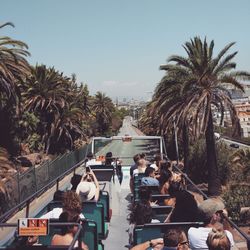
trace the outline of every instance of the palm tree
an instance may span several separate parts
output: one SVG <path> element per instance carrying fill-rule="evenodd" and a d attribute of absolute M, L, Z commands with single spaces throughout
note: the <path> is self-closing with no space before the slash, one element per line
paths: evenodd
<path fill-rule="evenodd" d="M 32 112 L 39 118 L 40 122 L 37 133 L 43 138 L 43 142 L 45 146 L 46 153 L 50 153 L 52 151 L 50 149 L 53 143 L 52 142 L 56 133 L 60 138 L 62 134 L 67 135 L 65 128 L 61 128 L 62 130 L 58 132 L 54 130 L 59 128 L 59 124 L 65 126 L 60 122 L 65 119 L 61 117 L 66 115 L 64 109 L 68 110 L 69 100 L 73 102 L 75 93 L 72 89 L 70 78 L 64 76 L 53 68 L 48 68 L 44 65 L 36 66 L 37 67 L 32 67 L 31 74 L 26 80 L 22 86 L 22 96 L 24 103 L 23 107 L 25 111 Z M 71 148 L 71 143 L 69 143 L 69 144 Z"/>
<path fill-rule="evenodd" d="M 18 82 L 26 78 L 30 71 L 29 65 L 25 58 L 29 55 L 28 46 L 24 43 L 20 41 L 11 39 L 10 37 L 0 37 L 0 135 L 1 141 L 0 145 L 10 150 L 13 146 L 11 140 L 12 136 L 11 134 L 11 129 L 13 122 L 13 118 L 15 114 L 19 114 L 19 107 L 18 100 L 19 102 L 20 93 L 18 87 Z M 4 23 L 6 24 L 0 25 L 0 29 L 6 26 L 10 26 L 14 27 L 13 23 Z"/>
<path fill-rule="evenodd" d="M 114 111 L 114 105 L 111 99 L 105 94 L 98 91 L 95 96 L 93 102 L 92 106 L 94 114 L 95 114 L 96 120 L 98 126 L 98 130 L 101 135 L 104 135 L 105 131 L 106 133 L 107 131 L 111 125 L 112 119 L 112 114 Z"/>
<path fill-rule="evenodd" d="M 193 136 L 196 138 L 201 135 L 205 135 L 206 140 L 209 195 L 219 195 L 221 191 L 221 186 L 218 171 L 216 156 L 212 111 L 215 106 L 221 112 L 222 118 L 225 110 L 229 110 L 232 121 L 234 134 L 240 133 L 240 125 L 235 108 L 231 100 L 229 92 L 225 86 L 230 85 L 244 92 L 243 84 L 239 81 L 244 81 L 250 79 L 250 73 L 242 71 L 234 71 L 236 64 L 232 60 L 238 52 L 236 52 L 226 55 L 228 51 L 235 43 L 231 43 L 222 49 L 216 57 L 213 57 L 214 41 L 211 41 L 209 45 L 206 40 L 202 41 L 199 37 L 196 37 L 189 42 L 185 43 L 184 48 L 188 56 L 184 57 L 176 55 L 171 56 L 168 60 L 168 64 L 161 66 L 161 69 L 166 71 L 166 90 L 160 94 L 162 101 L 166 100 L 166 105 L 163 109 L 162 118 L 166 127 L 170 127 L 174 117 L 177 125 L 181 130 L 185 125 L 189 126 Z M 179 92 L 176 99 L 172 97 L 176 91 Z"/>

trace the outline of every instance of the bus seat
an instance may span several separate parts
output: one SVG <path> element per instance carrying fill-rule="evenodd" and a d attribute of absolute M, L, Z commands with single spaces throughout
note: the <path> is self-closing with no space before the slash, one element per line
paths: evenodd
<path fill-rule="evenodd" d="M 158 220 L 162 223 L 163 223 L 171 211 L 172 211 L 173 207 L 171 206 L 152 206 L 153 214 L 153 219 L 157 219 Z"/>
<path fill-rule="evenodd" d="M 110 202 L 109 193 L 106 191 L 100 191 L 99 201 L 98 202 L 103 204 L 104 208 L 104 216 L 105 222 L 110 222 L 110 215 L 111 217 L 110 212 Z"/>
<path fill-rule="evenodd" d="M 84 214 L 85 218 L 91 220 L 95 221 L 97 225 L 97 229 L 98 233 L 100 239 L 106 239 L 108 234 L 108 225 L 109 224 L 105 223 L 104 214 L 104 205 L 98 202 L 88 201 L 89 202 L 84 202 L 83 205 L 82 213 Z"/>

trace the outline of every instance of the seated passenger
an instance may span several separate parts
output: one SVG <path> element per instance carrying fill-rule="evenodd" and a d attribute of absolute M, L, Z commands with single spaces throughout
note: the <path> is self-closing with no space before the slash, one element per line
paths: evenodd
<path fill-rule="evenodd" d="M 38 236 L 20 236 L 16 238 L 13 243 L 13 247 L 15 247 L 17 249 L 25 249 L 25 247 L 36 245 L 42 245 L 38 243 Z"/>
<path fill-rule="evenodd" d="M 159 182 L 155 177 L 155 169 L 151 167 L 147 167 L 145 171 L 145 177 L 143 177 L 141 181 L 141 185 L 146 186 L 159 186 Z"/>
<path fill-rule="evenodd" d="M 139 202 L 140 203 L 136 203 L 133 208 L 129 217 L 129 221 L 130 223 L 128 231 L 129 235 L 129 242 L 132 246 L 133 242 L 133 235 L 134 227 L 137 225 L 143 225 L 147 223 L 155 223 L 159 222 L 158 220 L 154 220 L 153 217 L 153 211 L 151 206 L 147 203 Z"/>
<path fill-rule="evenodd" d="M 76 191 L 76 189 L 82 178 L 82 176 L 77 174 L 74 174 L 71 179 L 70 184 L 71 182 L 71 189 L 72 191 Z"/>
<path fill-rule="evenodd" d="M 164 169 L 165 171 L 168 170 L 172 171 L 171 166 L 171 161 L 169 161 L 163 160 L 165 161 L 161 161 L 159 167 L 159 172 L 163 171 Z"/>
<path fill-rule="evenodd" d="M 112 152 L 107 152 L 105 158 L 105 165 L 110 166 L 115 166 L 115 162 L 113 157 Z"/>
<path fill-rule="evenodd" d="M 230 242 L 225 231 L 224 232 L 223 228 L 217 229 L 213 228 L 211 232 L 208 235 L 207 241 L 206 241 L 209 250 L 229 250 L 231 249 Z"/>
<path fill-rule="evenodd" d="M 58 207 L 53 209 L 47 213 L 42 216 L 41 217 L 41 218 L 54 219 L 58 219 L 61 213 L 65 211 L 68 211 L 74 213 L 79 214 L 80 218 L 84 218 L 83 214 L 81 213 L 82 211 L 82 207 L 80 198 L 78 194 L 77 194 L 73 191 L 68 191 L 64 193 L 62 203 L 62 207 Z"/>
<path fill-rule="evenodd" d="M 71 245 L 72 242 L 77 231 L 77 226 L 62 226 L 61 230 L 61 234 L 55 234 L 52 239 L 51 244 L 52 246 L 61 245 Z M 59 222 L 64 222 L 68 223 L 69 222 L 76 223 L 80 223 L 80 218 L 78 214 L 72 214 L 68 212 L 64 212 L 60 215 L 59 220 Z M 88 246 L 83 242 L 80 242 L 80 243 L 77 240 L 75 247 L 79 247 L 79 243 L 80 244 L 80 249 L 84 250 L 88 250 Z"/>
<path fill-rule="evenodd" d="M 163 240 L 162 238 L 154 239 L 151 240 L 133 247 L 131 250 L 145 250 L 149 248 L 167 250 L 188 250 L 189 248 L 189 243 L 186 235 L 184 231 L 180 229 L 170 229 L 165 232 Z"/>
<path fill-rule="evenodd" d="M 138 160 L 138 165 L 137 170 L 136 168 L 133 172 L 133 176 L 141 173 L 145 173 L 145 171 L 147 167 L 147 163 L 145 159 L 142 158 Z"/>
<path fill-rule="evenodd" d="M 55 191 L 55 192 L 53 196 L 53 201 L 62 201 L 63 199 L 64 193 L 66 192 L 59 190 Z"/>
<path fill-rule="evenodd" d="M 195 222 L 199 220 L 199 213 L 197 204 L 192 194 L 185 190 L 175 192 L 175 196 L 176 200 L 174 208 L 165 221 L 166 222 Z"/>
<path fill-rule="evenodd" d="M 138 164 L 138 162 L 140 158 L 141 158 L 139 154 L 135 154 L 137 155 L 134 155 L 133 160 L 134 160 L 134 164 L 130 167 L 130 191 L 133 192 L 133 172 L 136 168 L 137 170 Z"/>
<path fill-rule="evenodd" d="M 162 159 L 160 154 L 157 154 L 154 158 L 154 163 L 149 166 L 155 169 L 155 171 L 158 171 L 160 167 L 160 163 Z"/>
<path fill-rule="evenodd" d="M 102 165 L 102 162 L 101 161 L 97 161 L 94 156 L 92 152 L 89 152 L 87 155 L 87 160 L 89 161 L 86 162 L 86 166 L 97 165 Z"/>
<path fill-rule="evenodd" d="M 169 191 L 168 190 L 170 185 L 170 181 L 172 177 L 172 174 L 170 170 L 163 170 L 160 172 L 159 183 L 159 189 L 161 194 L 169 194 Z"/>
<path fill-rule="evenodd" d="M 212 230 L 212 229 L 216 224 L 218 222 L 222 222 L 223 216 L 226 216 L 222 214 L 225 207 L 222 201 L 218 199 L 214 198 L 211 198 L 204 201 L 200 204 L 199 208 L 204 225 L 205 226 L 196 228 L 192 227 L 188 230 L 188 236 L 190 243 L 190 244 L 191 249 L 208 249 L 206 242 L 208 235 Z M 235 246 L 234 245 L 234 242 L 232 234 L 227 230 L 225 230 L 227 236 L 230 241 L 231 247 Z"/>
<path fill-rule="evenodd" d="M 156 204 L 157 202 L 158 201 L 152 202 L 151 198 L 152 200 L 152 193 L 150 189 L 148 188 L 150 187 L 144 186 L 140 186 L 139 189 L 138 194 L 140 202 L 144 203 L 148 203 L 151 207 L 152 206 L 158 205 Z"/>
<path fill-rule="evenodd" d="M 90 172 L 86 172 L 86 174 L 84 174 L 81 181 L 78 185 L 76 189 L 76 193 L 79 194 L 80 197 L 82 202 L 86 201 L 93 200 L 97 202 L 99 199 L 99 194 L 100 190 L 98 181 L 93 171 L 90 168 Z"/>

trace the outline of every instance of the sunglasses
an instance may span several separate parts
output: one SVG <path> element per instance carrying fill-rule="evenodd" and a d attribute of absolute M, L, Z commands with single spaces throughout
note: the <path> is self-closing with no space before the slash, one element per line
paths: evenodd
<path fill-rule="evenodd" d="M 189 246 L 189 241 L 186 241 L 179 243 L 179 245 L 185 245 Z"/>

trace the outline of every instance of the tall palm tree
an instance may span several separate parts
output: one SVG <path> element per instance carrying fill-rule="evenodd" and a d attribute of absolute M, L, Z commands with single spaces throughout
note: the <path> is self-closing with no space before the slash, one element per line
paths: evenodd
<path fill-rule="evenodd" d="M 67 113 L 64 109 L 68 110 L 70 103 L 74 100 L 75 92 L 71 82 L 69 78 L 64 76 L 53 68 L 48 68 L 44 65 L 37 65 L 36 67 L 32 67 L 32 70 L 30 75 L 22 85 L 22 96 L 24 104 L 23 106 L 25 111 L 34 112 L 37 117 L 39 117 L 40 123 L 38 127 L 38 134 L 43 138 L 43 142 L 45 146 L 46 153 L 50 153 L 52 145 L 54 145 L 54 138 L 57 133 L 59 140 L 62 134 L 68 136 L 67 130 L 64 129 L 68 126 L 61 123 L 61 121 L 65 120 L 66 113 Z M 60 124 L 61 128 L 58 128 Z M 69 143 L 69 144 L 71 148 L 71 143 Z"/>
<path fill-rule="evenodd" d="M 25 43 L 17 40 L 14 40 L 9 37 L 3 36 L 5 37 L 0 37 L 0 139 L 0 145 L 11 151 L 12 146 L 12 142 L 11 128 L 13 123 L 13 119 L 14 115 L 19 113 L 19 107 L 18 103 L 20 95 L 18 87 L 18 82 L 26 78 L 30 71 L 29 65 L 25 57 L 29 56 L 28 47 Z M 6 24 L 0 25 L 0 29 L 6 26 L 10 26 L 14 27 L 13 23 L 4 23 Z"/>
<path fill-rule="evenodd" d="M 28 51 L 27 52 L 28 47 L 25 43 L 17 40 L 14 40 L 9 37 L 3 36 L 5 37 L 0 37 L 0 89 L 1 101 L 3 97 L 4 97 L 12 101 L 12 104 L 15 104 L 17 99 L 16 95 L 18 91 L 17 88 L 17 82 L 25 78 L 30 71 L 29 64 L 25 58 L 25 57 L 30 55 Z M 8 25 L 14 27 L 13 23 L 6 23 L 2 25 L 1 24 L 0 29 Z"/>
<path fill-rule="evenodd" d="M 206 140 L 209 193 L 211 195 L 219 195 L 221 191 L 221 186 L 219 177 L 216 157 L 212 111 L 215 106 L 221 112 L 222 118 L 225 110 L 230 112 L 235 135 L 240 132 L 240 125 L 235 108 L 231 100 L 229 92 L 225 86 L 230 85 L 244 92 L 244 89 L 241 81 L 250 80 L 250 73 L 243 71 L 234 71 L 236 64 L 232 60 L 238 52 L 231 53 L 227 55 L 228 50 L 236 43 L 230 43 L 219 52 L 217 56 L 213 56 L 214 41 L 211 41 L 209 45 L 206 40 L 202 41 L 198 36 L 188 42 L 183 46 L 188 56 L 186 57 L 175 55 L 171 56 L 168 60 L 168 64 L 161 66 L 161 69 L 166 71 L 166 78 L 170 77 L 172 81 L 166 81 L 173 84 L 172 89 L 177 88 L 178 94 L 176 100 L 172 99 L 174 91 L 166 91 L 161 93 L 162 100 L 166 99 L 167 103 L 165 111 L 162 117 L 165 121 L 165 126 L 168 127 L 172 123 L 174 118 L 179 128 L 183 128 L 184 124 L 188 124 L 194 137 L 205 135 Z"/>
<path fill-rule="evenodd" d="M 104 93 L 98 91 L 95 96 L 93 102 L 92 106 L 96 119 L 98 126 L 98 130 L 102 136 L 108 130 L 111 124 L 112 120 L 112 114 L 114 111 L 114 105 L 111 99 Z"/>

